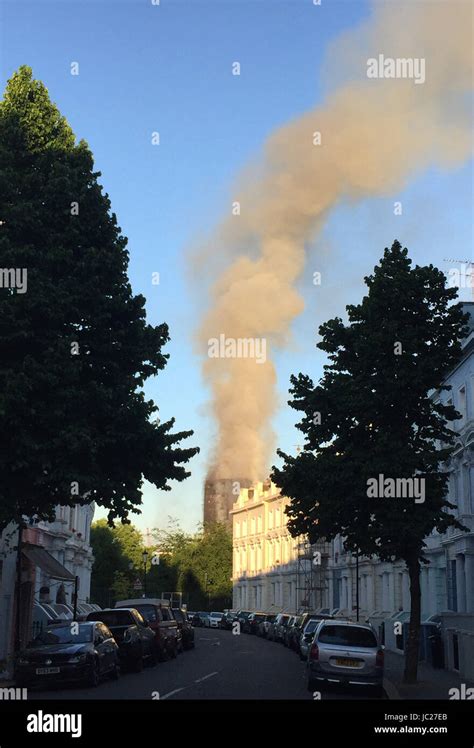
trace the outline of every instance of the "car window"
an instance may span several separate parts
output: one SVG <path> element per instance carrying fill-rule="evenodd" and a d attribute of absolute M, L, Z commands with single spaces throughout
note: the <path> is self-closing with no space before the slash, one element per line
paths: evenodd
<path fill-rule="evenodd" d="M 88 614 L 104 623 L 109 627 L 118 626 L 128 626 L 134 623 L 133 617 L 130 611 L 117 609 L 118 610 L 103 611 L 99 611 L 93 614 Z"/>
<path fill-rule="evenodd" d="M 349 647 L 353 646 L 371 648 L 377 647 L 377 641 L 373 632 L 368 629 L 354 626 L 325 625 L 320 632 L 318 639 L 318 643 L 324 643 Z"/>
<path fill-rule="evenodd" d="M 159 609 L 155 605 L 147 604 L 141 605 L 137 606 L 136 605 L 136 609 L 141 616 L 149 623 L 155 623 L 160 621 L 159 613 Z"/>
<path fill-rule="evenodd" d="M 172 620 L 172 617 L 170 612 L 168 608 L 162 608 L 161 610 L 163 621 L 168 621 Z"/>
<path fill-rule="evenodd" d="M 57 644 L 80 644 L 92 642 L 93 630 L 94 626 L 84 624 L 80 624 L 77 633 L 73 635 L 71 626 L 69 624 L 65 627 L 60 626 L 48 627 L 37 636 L 31 644 L 32 647 L 38 647 Z"/>
<path fill-rule="evenodd" d="M 320 622 L 320 620 L 318 619 L 310 619 L 307 623 L 304 629 L 304 633 L 305 635 L 311 633 L 313 633 L 316 629 Z"/>
<path fill-rule="evenodd" d="M 184 618 L 181 611 L 175 609 L 174 608 L 173 613 L 175 620 L 182 623 L 184 619 Z"/>

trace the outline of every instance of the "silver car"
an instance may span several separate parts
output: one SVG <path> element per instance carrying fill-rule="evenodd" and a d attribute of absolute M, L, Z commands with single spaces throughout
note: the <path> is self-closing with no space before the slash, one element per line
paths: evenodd
<path fill-rule="evenodd" d="M 326 681 L 336 683 L 373 686 L 377 689 L 378 695 L 382 695 L 383 691 L 384 654 L 383 649 L 378 643 L 375 631 L 370 625 L 346 621 L 330 620 L 324 620 L 318 624 L 309 650 L 307 663 L 308 689 L 312 692 L 316 689 L 318 682 Z"/>
<path fill-rule="evenodd" d="M 309 648 L 313 640 L 315 631 L 323 618 L 318 616 L 310 617 L 306 622 L 300 636 L 299 643 L 299 654 L 301 660 L 307 660 Z"/>

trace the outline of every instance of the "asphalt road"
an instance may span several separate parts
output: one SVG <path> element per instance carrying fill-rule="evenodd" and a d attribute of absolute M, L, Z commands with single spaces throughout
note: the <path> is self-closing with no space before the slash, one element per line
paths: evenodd
<path fill-rule="evenodd" d="M 282 645 L 245 634 L 234 635 L 229 631 L 205 628 L 195 629 L 196 647 L 192 650 L 186 651 L 176 659 L 151 667 L 147 667 L 140 673 L 123 673 L 119 681 L 105 680 L 96 688 L 64 687 L 38 691 L 29 689 L 29 700 L 42 699 L 173 699 L 177 700 L 198 699 L 261 699 L 310 700 L 314 697 L 306 689 L 305 665 L 296 654 Z M 349 690 L 333 686 L 321 692 L 321 699 L 349 699 L 374 698 L 371 694 L 356 688 Z"/>

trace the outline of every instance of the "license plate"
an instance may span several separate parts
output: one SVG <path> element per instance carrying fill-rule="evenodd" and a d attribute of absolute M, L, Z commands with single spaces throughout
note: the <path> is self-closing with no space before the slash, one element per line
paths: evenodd
<path fill-rule="evenodd" d="M 37 675 L 58 674 L 60 673 L 60 668 L 58 667 L 45 667 L 43 668 L 38 668 L 36 669 L 36 673 Z"/>
<path fill-rule="evenodd" d="M 340 658 L 336 659 L 336 664 L 340 666 L 349 667 L 357 667 L 359 666 L 359 662 L 358 660 L 343 658 Z"/>

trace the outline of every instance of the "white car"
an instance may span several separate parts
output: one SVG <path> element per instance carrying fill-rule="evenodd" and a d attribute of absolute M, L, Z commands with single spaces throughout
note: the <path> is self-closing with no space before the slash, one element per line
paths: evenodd
<path fill-rule="evenodd" d="M 209 624 L 211 628 L 218 628 L 221 626 L 221 622 L 223 618 L 223 613 L 221 612 L 211 612 L 209 618 L 210 624 Z"/>

